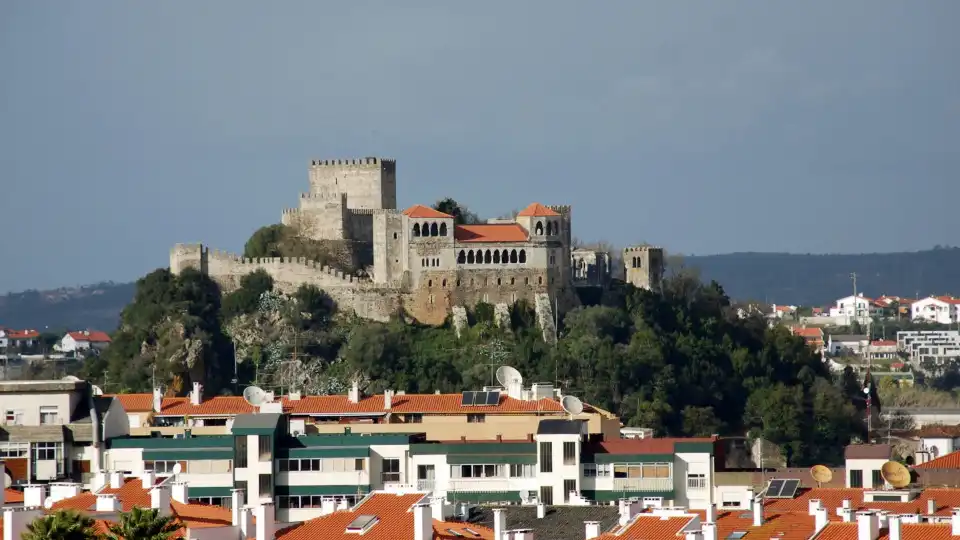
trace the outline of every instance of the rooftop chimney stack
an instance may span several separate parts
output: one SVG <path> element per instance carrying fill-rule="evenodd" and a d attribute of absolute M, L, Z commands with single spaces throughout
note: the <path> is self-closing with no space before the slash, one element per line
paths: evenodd
<path fill-rule="evenodd" d="M 155 387 L 153 390 L 152 402 L 153 410 L 156 414 L 157 413 L 161 412 L 163 393 L 161 388 Z"/>
<path fill-rule="evenodd" d="M 161 516 L 169 516 L 171 513 L 171 496 L 170 487 L 167 485 L 161 485 L 150 489 L 151 505 L 151 509 L 158 510 L 158 514 Z"/>
<path fill-rule="evenodd" d="M 43 508 L 46 497 L 46 485 L 29 484 L 24 489 L 24 497 L 23 506 L 29 508 Z"/>
<path fill-rule="evenodd" d="M 334 513 L 336 510 L 336 500 L 332 498 L 326 498 L 321 500 L 321 515 L 326 515 Z"/>
<path fill-rule="evenodd" d="M 753 501 L 753 507 L 752 512 L 753 516 L 753 526 L 758 527 L 763 525 L 764 521 L 764 511 L 763 498 L 759 497 Z"/>
<path fill-rule="evenodd" d="M 153 470 L 145 471 L 141 476 L 142 488 L 147 490 L 152 489 L 156 482 L 156 476 Z"/>
<path fill-rule="evenodd" d="M 231 511 L 232 515 L 231 524 L 238 527 L 241 525 L 241 511 L 244 501 L 244 489 L 231 489 Z"/>
<path fill-rule="evenodd" d="M 816 511 L 822 506 L 820 499 L 810 499 L 808 502 L 808 512 L 810 516 L 816 515 Z"/>
<path fill-rule="evenodd" d="M 348 401 L 355 404 L 359 402 L 359 396 L 360 394 L 359 389 L 359 385 L 357 381 L 353 381 L 351 388 L 348 395 Z"/>
<path fill-rule="evenodd" d="M 701 531 L 703 540 L 717 540 L 717 527 L 716 523 L 703 523 L 701 526 Z"/>
<path fill-rule="evenodd" d="M 433 540 L 433 520 L 431 506 L 428 504 L 418 504 L 413 507 L 414 517 L 414 540 Z"/>
<path fill-rule="evenodd" d="M 171 498 L 179 503 L 184 504 L 188 504 L 188 484 L 184 481 L 176 481 L 171 484 Z M 241 500 L 243 499 L 243 495 L 241 492 Z"/>
<path fill-rule="evenodd" d="M 858 540 L 877 540 L 879 536 L 879 519 L 877 514 L 872 512 L 864 512 L 857 515 Z"/>
<path fill-rule="evenodd" d="M 585 540 L 591 540 L 600 536 L 600 522 L 596 521 L 586 521 L 585 524 Z"/>
<path fill-rule="evenodd" d="M 248 506 L 240 508 L 239 517 L 239 526 L 242 533 L 242 538 L 248 539 L 249 538 L 256 538 L 256 532 L 253 520 L 253 509 Z"/>
<path fill-rule="evenodd" d="M 390 411 L 392 405 L 392 399 L 394 394 L 392 390 L 384 390 L 384 410 Z"/>
<path fill-rule="evenodd" d="M 275 510 L 274 505 L 272 501 L 266 501 L 259 504 L 256 508 L 255 522 L 256 534 L 256 540 L 274 540 L 276 531 Z"/>
<path fill-rule="evenodd" d="M 537 518 L 542 520 L 545 516 L 546 512 L 546 505 L 542 502 L 538 502 L 537 507 Z"/>
<path fill-rule="evenodd" d="M 935 499 L 932 498 L 927 501 L 927 513 L 928 515 L 932 515 L 936 514 L 937 509 L 937 505 Z"/>
<path fill-rule="evenodd" d="M 705 523 L 716 523 L 717 515 L 717 511 L 716 504 L 711 504 L 707 506 L 705 517 Z"/>
<path fill-rule="evenodd" d="M 122 487 L 124 483 L 124 476 L 122 471 L 109 471 L 109 482 L 110 488 L 114 489 L 118 489 Z"/>
<path fill-rule="evenodd" d="M 819 533 L 827 524 L 829 520 L 828 512 L 826 508 L 821 506 L 816 509 L 814 516 L 815 518 L 815 533 Z"/>
<path fill-rule="evenodd" d="M 902 524 L 900 516 L 890 515 L 887 520 L 888 536 L 889 540 L 902 540 Z"/>
<path fill-rule="evenodd" d="M 494 515 L 494 540 L 502 540 L 506 526 L 505 510 L 501 508 L 493 509 Z"/>
<path fill-rule="evenodd" d="M 97 496 L 95 510 L 98 512 L 119 512 L 122 508 L 120 502 L 114 494 L 98 494 Z"/>
<path fill-rule="evenodd" d="M 190 400 L 192 405 L 197 406 L 201 404 L 202 400 L 202 392 L 203 386 L 198 382 L 194 382 L 190 396 Z"/>

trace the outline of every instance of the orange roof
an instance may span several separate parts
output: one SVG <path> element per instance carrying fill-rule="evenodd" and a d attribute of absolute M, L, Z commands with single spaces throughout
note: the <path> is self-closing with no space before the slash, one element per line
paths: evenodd
<path fill-rule="evenodd" d="M 846 540 L 858 538 L 858 524 L 854 522 L 850 523 L 838 522 L 827 523 L 827 525 L 817 537 L 817 540 Z"/>
<path fill-rule="evenodd" d="M 875 340 L 870 343 L 871 346 L 895 346 L 897 345 L 897 341 L 893 340 Z"/>
<path fill-rule="evenodd" d="M 454 216 L 444 213 L 424 205 L 417 204 L 406 209 L 403 214 L 411 218 L 421 218 L 444 219 L 453 219 Z"/>
<path fill-rule="evenodd" d="M 615 539 L 634 540 L 647 540 L 674 539 L 682 535 L 680 531 L 696 516 L 691 515 L 664 517 L 651 514 L 641 514 L 623 528 L 610 533 L 601 534 L 596 540 L 611 540 Z"/>
<path fill-rule="evenodd" d="M 824 334 L 822 328 L 808 328 L 794 327 L 792 331 L 794 335 L 807 338 L 822 338 Z"/>
<path fill-rule="evenodd" d="M 632 455 L 653 454 L 674 454 L 674 445 L 678 442 L 715 442 L 714 438 L 653 438 L 651 439 L 614 439 L 585 445 L 586 449 L 594 453 L 609 454 L 628 454 Z"/>
<path fill-rule="evenodd" d="M 956 451 L 916 466 L 915 469 L 960 469 L 960 451 Z M 955 437 L 958 435 L 950 435 L 945 428 L 940 436 L 946 436 Z M 929 434 L 921 435 L 928 437 L 935 437 L 938 435 L 930 431 Z"/>
<path fill-rule="evenodd" d="M 23 493 L 17 490 L 9 488 L 5 488 L 5 492 L 4 499 L 6 503 L 23 503 L 24 499 Z"/>
<path fill-rule="evenodd" d="M 561 214 L 537 202 L 531 204 L 516 215 L 526 217 L 553 217 L 560 216 Z"/>
<path fill-rule="evenodd" d="M 126 412 L 148 412 L 153 410 L 152 394 L 105 394 L 104 397 L 112 397 L 118 400 Z"/>
<path fill-rule="evenodd" d="M 250 413 L 256 412 L 256 408 L 248 403 L 242 396 L 216 396 L 203 401 L 198 405 L 193 405 L 188 398 L 183 397 L 177 398 L 165 398 L 162 403 L 160 415 L 179 416 L 188 415 L 192 416 L 221 415 L 225 416 Z"/>
<path fill-rule="evenodd" d="M 855 511 L 864 510 L 884 510 L 896 513 L 909 514 L 926 513 L 928 501 L 933 499 L 937 507 L 936 515 L 949 516 L 953 507 L 960 507 L 960 489 L 942 488 L 925 488 L 917 498 L 909 502 L 876 502 L 864 503 L 864 492 L 870 490 L 854 488 L 813 488 L 800 491 L 794 499 L 780 499 L 767 502 L 765 507 L 772 512 L 779 513 L 788 512 L 809 513 L 809 499 L 820 499 L 823 505 L 828 511 L 831 520 L 840 518 L 836 515 L 835 509 L 841 506 L 844 500 L 850 500 Z"/>
<path fill-rule="evenodd" d="M 414 530 L 414 516 L 410 508 L 425 497 L 425 493 L 400 494 L 386 493 L 374 493 L 356 507 L 350 510 L 340 511 L 310 520 L 278 532 L 277 536 L 278 540 L 310 540 L 321 538 L 326 540 L 347 539 L 354 540 L 359 535 L 346 532 L 347 526 L 361 515 L 372 515 L 379 519 L 361 535 L 366 540 L 393 540 L 403 538 L 412 538 Z M 464 523 L 444 522 L 433 520 L 434 540 L 445 540 L 457 538 L 477 538 L 493 540 L 493 531 L 486 527 Z M 464 529 L 468 528 L 480 535 L 479 537 Z M 449 531 L 460 531 L 460 536 Z"/>
<path fill-rule="evenodd" d="M 909 523 L 901 523 L 901 536 L 902 540 L 934 540 L 955 538 L 952 534 L 951 523 L 921 523 L 917 524 Z M 888 529 L 882 529 L 880 534 L 878 540 L 889 540 L 889 533 Z M 847 538 L 854 538 L 852 536 Z"/>
<path fill-rule="evenodd" d="M 518 224 L 512 223 L 498 224 L 457 225 L 454 230 L 454 236 L 456 241 L 461 243 L 480 242 L 524 242 L 528 240 L 528 234 L 526 230 Z"/>
<path fill-rule="evenodd" d="M 497 405 L 483 406 L 461 406 L 462 394 L 404 394 L 392 396 L 390 413 L 422 413 L 453 414 L 483 413 L 490 414 L 502 414 L 540 412 L 564 412 L 558 400 L 547 398 L 527 401 L 516 399 L 502 394 Z M 284 408 L 289 407 L 289 412 L 294 415 L 335 415 L 341 413 L 386 413 L 384 406 L 384 396 L 381 394 L 360 399 L 358 403 L 351 403 L 347 396 L 338 395 L 328 396 L 307 396 L 293 402 L 284 397 Z"/>
<path fill-rule="evenodd" d="M 7 337 L 12 340 L 21 339 L 31 339 L 38 338 L 40 334 L 35 330 L 9 330 L 7 333 Z"/>
<path fill-rule="evenodd" d="M 80 342 L 84 341 L 94 343 L 108 343 L 112 341 L 109 335 L 101 331 L 74 331 L 67 334 L 76 341 Z"/>

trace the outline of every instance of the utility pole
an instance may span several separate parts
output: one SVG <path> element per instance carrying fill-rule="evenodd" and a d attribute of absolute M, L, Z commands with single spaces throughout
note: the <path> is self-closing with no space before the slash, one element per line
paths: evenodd
<path fill-rule="evenodd" d="M 857 312 L 857 276 L 856 272 L 851 272 L 850 276 L 852 280 L 853 290 L 853 316 L 856 320 Z M 848 326 L 853 324 L 848 321 Z"/>

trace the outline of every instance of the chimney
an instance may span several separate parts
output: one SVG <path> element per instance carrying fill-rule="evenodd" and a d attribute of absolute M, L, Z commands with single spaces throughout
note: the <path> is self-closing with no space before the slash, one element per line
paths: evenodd
<path fill-rule="evenodd" d="M 142 488 L 148 490 L 154 487 L 156 483 L 156 476 L 153 470 L 149 471 L 145 471 L 141 476 Z"/>
<path fill-rule="evenodd" d="M 821 505 L 816 510 L 814 515 L 815 529 L 815 533 L 819 533 L 827 524 L 829 520 L 828 512 L 826 508 Z"/>
<path fill-rule="evenodd" d="M 188 504 L 188 483 L 184 481 L 177 481 L 170 484 L 171 486 L 171 498 L 179 503 L 184 504 Z M 243 494 L 241 489 L 241 500 L 243 500 Z"/>
<path fill-rule="evenodd" d="M 702 540 L 702 536 L 699 530 L 695 530 L 693 531 L 686 531 L 685 534 L 685 540 Z"/>
<path fill-rule="evenodd" d="M 30 508 L 43 508 L 46 498 L 46 486 L 42 485 L 31 484 L 24 487 L 24 499 L 23 506 Z"/>
<path fill-rule="evenodd" d="M 512 540 L 534 540 L 534 533 L 532 529 L 519 529 L 508 532 L 509 535 L 512 531 Z"/>
<path fill-rule="evenodd" d="M 702 523 L 701 526 L 703 540 L 717 540 L 717 527 L 716 523 Z"/>
<path fill-rule="evenodd" d="M 877 513 L 869 512 L 864 512 L 857 515 L 858 540 L 877 540 L 879 536 L 879 526 Z"/>
<path fill-rule="evenodd" d="M 753 516 L 753 526 L 756 527 L 762 526 L 764 522 L 764 506 L 762 498 L 758 498 L 753 501 L 753 507 L 752 512 Z"/>
<path fill-rule="evenodd" d="M 35 519 L 43 515 L 41 510 L 30 509 L 23 507 L 8 507 L 3 509 L 3 540 L 19 540 L 29 524 Z"/>
<path fill-rule="evenodd" d="M 118 489 L 122 487 L 124 483 L 124 476 L 122 471 L 109 471 L 109 484 L 110 488 L 114 489 Z"/>
<path fill-rule="evenodd" d="M 812 516 L 816 515 L 817 510 L 822 506 L 820 499 L 810 499 L 808 502 L 808 513 Z"/>
<path fill-rule="evenodd" d="M 170 486 L 166 485 L 161 485 L 150 489 L 151 505 L 151 509 L 158 510 L 158 514 L 161 516 L 169 516 L 171 512 L 171 493 Z"/>
<path fill-rule="evenodd" d="M 927 500 L 927 513 L 928 515 L 932 515 L 936 514 L 937 509 L 937 505 L 935 499 L 932 498 Z"/>
<path fill-rule="evenodd" d="M 161 388 L 155 387 L 153 390 L 153 412 L 157 413 L 161 412 L 162 401 L 163 395 Z"/>
<path fill-rule="evenodd" d="M 960 536 L 960 508 L 953 508 L 951 518 L 952 536 Z"/>
<path fill-rule="evenodd" d="M 232 526 L 241 526 L 241 509 L 243 505 L 244 497 L 244 489 L 231 489 L 231 512 L 232 516 L 231 521 Z"/>
<path fill-rule="evenodd" d="M 294 392 L 290 392 L 288 395 L 288 400 L 291 401 L 297 401 L 301 400 L 301 393 L 298 391 Z"/>
<path fill-rule="evenodd" d="M 256 540 L 274 540 L 276 531 L 275 510 L 274 505 L 272 501 L 266 501 L 259 504 L 256 508 L 255 522 L 256 534 Z"/>
<path fill-rule="evenodd" d="M 887 520 L 888 536 L 889 540 L 902 540 L 902 526 L 901 517 L 894 515 L 890 515 Z"/>
<path fill-rule="evenodd" d="M 334 513 L 336 510 L 336 500 L 332 498 L 326 498 L 321 500 L 321 515 L 326 515 Z"/>
<path fill-rule="evenodd" d="M 201 404 L 202 400 L 202 392 L 203 386 L 198 382 L 194 382 L 190 396 L 190 400 L 192 405 L 196 406 Z"/>
<path fill-rule="evenodd" d="M 349 391 L 348 398 L 349 402 L 355 404 L 359 402 L 359 398 L 360 394 L 359 389 L 359 385 L 357 381 L 353 381 L 351 388 Z"/>
<path fill-rule="evenodd" d="M 413 540 L 433 540 L 433 519 L 430 504 L 417 504 L 413 506 L 414 518 L 414 536 Z"/>
<path fill-rule="evenodd" d="M 115 494 L 98 494 L 97 496 L 95 510 L 98 512 L 119 512 L 121 509 L 121 505 Z"/>
<path fill-rule="evenodd" d="M 82 493 L 82 485 L 78 483 L 68 482 L 62 482 L 60 483 L 54 483 L 50 485 L 50 494 L 49 498 L 53 504 L 54 503 L 66 499 L 74 497 Z M 0 499 L 2 499 L 3 490 L 0 490 Z"/>
<path fill-rule="evenodd" d="M 394 394 L 392 390 L 384 390 L 384 410 L 390 410 L 392 406 L 392 398 Z"/>
<path fill-rule="evenodd" d="M 705 517 L 705 523 L 716 523 L 717 511 L 716 504 L 711 504 L 707 506 Z"/>
<path fill-rule="evenodd" d="M 339 511 L 340 510 L 349 510 L 350 507 L 349 502 L 346 498 L 342 498 L 344 499 L 340 499 L 337 503 L 336 509 Z"/>
<path fill-rule="evenodd" d="M 493 509 L 494 515 L 494 540 L 500 540 L 504 537 L 504 533 L 506 526 L 505 510 L 501 508 Z"/>
<path fill-rule="evenodd" d="M 600 522 L 596 521 L 586 521 L 585 524 L 585 540 L 590 540 L 596 538 L 600 536 Z"/>
<path fill-rule="evenodd" d="M 240 509 L 239 516 L 239 526 L 242 533 L 242 538 L 248 539 L 256 537 L 256 532 L 253 520 L 253 508 L 244 506 Z"/>
<path fill-rule="evenodd" d="M 619 516 L 618 523 L 622 526 L 627 524 L 632 516 L 630 515 L 631 511 L 631 507 L 630 502 L 626 499 L 619 499 L 618 504 L 619 512 Z"/>
<path fill-rule="evenodd" d="M 537 518 L 542 520 L 545 516 L 546 512 L 546 506 L 543 502 L 538 502 L 537 507 Z"/>
<path fill-rule="evenodd" d="M 433 519 L 440 521 L 444 521 L 445 517 L 444 513 L 445 499 L 440 497 L 436 497 L 430 503 L 432 515 Z"/>

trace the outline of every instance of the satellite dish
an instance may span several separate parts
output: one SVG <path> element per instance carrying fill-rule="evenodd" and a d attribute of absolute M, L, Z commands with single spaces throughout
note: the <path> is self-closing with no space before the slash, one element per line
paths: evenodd
<path fill-rule="evenodd" d="M 895 488 L 903 488 L 910 484 L 911 477 L 910 472 L 905 466 L 898 462 L 894 461 L 887 461 L 881 468 L 881 475 L 885 481 Z"/>
<path fill-rule="evenodd" d="M 566 412 L 572 416 L 573 416 L 583 413 L 583 405 L 580 399 L 572 395 L 562 396 L 561 402 L 561 406 Z"/>
<path fill-rule="evenodd" d="M 44 508 L 48 510 L 52 508 L 54 501 L 52 498 L 49 498 L 45 499 L 43 504 Z"/>
<path fill-rule="evenodd" d="M 96 385 L 92 385 L 92 392 L 94 396 L 101 396 L 104 394 L 102 389 L 98 386 Z"/>
<path fill-rule="evenodd" d="M 9 473 L 5 472 L 4 473 L 4 488 L 8 488 L 13 484 L 13 480 Z"/>
<path fill-rule="evenodd" d="M 73 382 L 79 382 L 82 380 L 77 377 L 72 375 L 66 375 L 62 380 L 62 381 Z"/>
<path fill-rule="evenodd" d="M 814 480 L 819 484 L 828 483 L 832 480 L 833 476 L 831 469 L 823 465 L 814 465 L 810 470 L 811 475 Z"/>
<path fill-rule="evenodd" d="M 496 371 L 496 377 L 498 381 L 503 387 L 508 388 L 512 384 L 522 384 L 522 376 L 518 370 L 510 366 L 500 366 Z"/>
<path fill-rule="evenodd" d="M 175 463 L 172 469 L 173 474 L 176 475 L 181 473 L 182 469 L 182 465 L 178 462 L 176 463 Z"/>
<path fill-rule="evenodd" d="M 255 407 L 260 405 L 266 400 L 266 392 L 257 386 L 250 386 L 244 389 L 243 394 L 244 399 L 251 405 Z"/>

